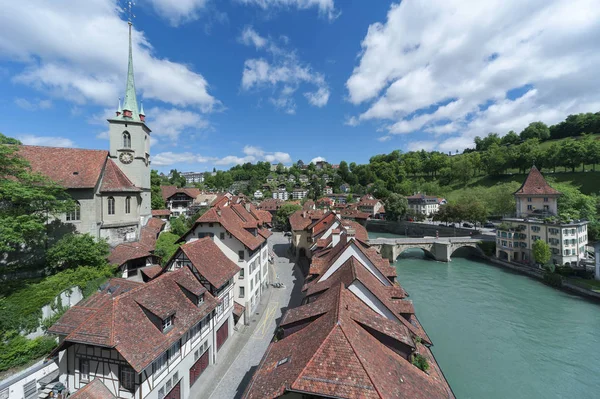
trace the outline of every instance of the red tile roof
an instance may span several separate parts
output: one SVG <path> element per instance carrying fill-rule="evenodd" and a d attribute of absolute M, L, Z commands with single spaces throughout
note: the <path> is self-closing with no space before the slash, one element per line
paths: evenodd
<path fill-rule="evenodd" d="M 218 223 L 243 244 L 252 250 L 254 250 L 262 245 L 265 241 L 265 237 L 259 234 L 255 236 L 245 228 L 257 228 L 256 220 L 246 211 L 243 206 L 238 205 L 234 205 L 235 210 L 231 207 L 213 207 L 203 214 L 196 222 L 191 230 L 195 230 L 199 223 Z"/>
<path fill-rule="evenodd" d="M 159 210 L 152 210 L 152 216 L 169 216 L 171 215 L 171 211 L 168 209 L 161 209 Z"/>
<path fill-rule="evenodd" d="M 51 180 L 66 188 L 92 188 L 96 187 L 108 157 L 108 151 L 102 150 L 89 150 L 69 148 L 43 147 L 39 146 L 19 146 L 18 155 L 28 161 L 31 166 L 32 171 L 46 176 Z"/>
<path fill-rule="evenodd" d="M 205 237 L 182 245 L 179 250 L 183 252 L 202 276 L 206 278 L 214 287 L 219 288 L 240 271 L 240 267 L 229 259 L 220 249 L 214 241 L 209 237 Z"/>
<path fill-rule="evenodd" d="M 353 398 L 414 398 L 418 399 L 453 398 L 452 393 L 443 376 L 434 368 L 436 372 L 427 374 L 411 364 L 407 357 L 417 347 L 405 325 L 391 322 L 368 307 L 340 283 L 314 302 L 288 311 L 282 321 L 284 337 L 277 342 L 271 343 L 243 397 L 267 399 L 279 397 L 287 391 L 297 391 L 319 396 Z M 400 352 L 390 349 L 389 344 L 401 348 Z M 428 354 L 428 348 L 418 348 Z"/>
<path fill-rule="evenodd" d="M 234 301 L 234 305 L 233 314 L 237 316 L 239 318 L 244 313 L 245 309 L 245 307 L 238 303 Z"/>
<path fill-rule="evenodd" d="M 259 205 L 259 209 L 267 211 L 275 211 L 279 209 L 282 205 L 284 201 L 276 199 L 264 199 Z"/>
<path fill-rule="evenodd" d="M 355 237 L 356 238 L 361 241 L 366 242 L 368 241 L 368 233 L 365 227 L 359 223 L 351 220 L 342 219 L 342 224 L 345 228 L 349 228 L 354 229 Z"/>
<path fill-rule="evenodd" d="M 131 181 L 115 163 L 111 159 L 107 159 L 106 165 L 102 179 L 102 183 L 100 189 L 101 192 L 139 192 L 142 190 L 135 186 Z"/>
<path fill-rule="evenodd" d="M 141 273 L 143 273 L 150 280 L 154 278 L 159 275 L 162 271 L 163 267 L 159 265 L 153 265 L 151 266 L 145 267 L 140 269 Z"/>
<path fill-rule="evenodd" d="M 218 302 L 202 285 L 186 266 L 175 271 L 166 273 L 145 284 L 140 283 L 134 288 L 124 292 L 114 293 L 110 288 L 123 283 L 121 279 L 112 279 L 109 286 L 68 310 L 49 331 L 61 330 L 57 325 L 69 324 L 74 309 L 85 308 L 90 311 L 89 317 L 67 335 L 58 350 L 71 343 L 78 343 L 115 348 L 119 353 L 131 366 L 138 373 L 150 365 L 157 357 L 168 349 L 188 331 L 216 308 Z M 157 316 L 174 315 L 174 326 L 168 332 L 164 332 L 148 318 L 147 312 Z M 191 287 L 196 292 L 203 292 L 204 302 L 199 306 L 190 300 L 181 287 Z M 116 284 L 114 280 L 119 280 Z"/>
<path fill-rule="evenodd" d="M 104 385 L 100 379 L 96 378 L 78 390 L 73 394 L 68 397 L 74 399 L 111 399 L 116 398 L 108 388 Z"/>
<path fill-rule="evenodd" d="M 187 195 L 193 199 L 197 199 L 195 198 L 202 193 L 198 188 L 179 188 L 175 186 L 169 185 L 171 186 L 161 186 L 161 193 L 164 201 L 167 201 L 169 198 L 178 193 L 183 193 Z"/>
<path fill-rule="evenodd" d="M 298 210 L 292 214 L 289 218 L 290 224 L 293 231 L 304 230 L 314 222 L 320 219 L 324 216 L 324 212 L 321 210 Z"/>
<path fill-rule="evenodd" d="M 561 193 L 555 189 L 550 186 L 544 178 L 540 171 L 533 165 L 526 179 L 519 189 L 513 194 L 518 195 L 560 195 Z"/>

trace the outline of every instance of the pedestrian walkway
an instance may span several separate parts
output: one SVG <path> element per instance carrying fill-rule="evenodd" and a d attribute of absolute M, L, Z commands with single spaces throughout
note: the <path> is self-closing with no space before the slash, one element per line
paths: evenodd
<path fill-rule="evenodd" d="M 263 295 L 255 313 L 250 318 L 250 326 L 244 326 L 234 333 L 225 343 L 218 356 L 218 364 L 210 365 L 192 388 L 190 398 L 197 399 L 225 399 L 241 397 L 269 344 L 282 314 L 289 307 L 293 307 L 299 304 L 301 297 L 300 292 L 303 282 L 300 271 L 288 258 L 289 240 L 280 233 L 275 233 L 269 239 L 269 247 L 275 254 L 274 263 L 270 270 L 270 282 L 282 282 L 285 286 L 281 288 L 270 287 Z"/>

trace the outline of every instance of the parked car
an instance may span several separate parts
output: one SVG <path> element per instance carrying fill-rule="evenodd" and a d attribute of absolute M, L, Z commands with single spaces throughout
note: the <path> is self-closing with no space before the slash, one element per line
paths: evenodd
<path fill-rule="evenodd" d="M 448 227 L 450 227 L 455 228 L 456 226 L 456 224 L 455 223 L 451 223 Z"/>
<path fill-rule="evenodd" d="M 286 231 L 284 234 L 284 236 L 289 237 L 293 236 L 292 235 L 292 234 L 290 231 Z"/>
<path fill-rule="evenodd" d="M 484 225 L 485 228 L 495 228 L 495 225 L 494 224 L 490 222 L 486 222 Z"/>
<path fill-rule="evenodd" d="M 463 224 L 462 226 L 466 228 L 472 228 L 473 226 L 472 224 L 468 223 L 463 223 Z"/>

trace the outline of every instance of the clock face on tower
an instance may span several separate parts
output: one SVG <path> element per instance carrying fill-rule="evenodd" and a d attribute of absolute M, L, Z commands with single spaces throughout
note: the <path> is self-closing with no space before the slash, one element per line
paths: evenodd
<path fill-rule="evenodd" d="M 119 156 L 119 160 L 124 164 L 130 164 L 133 160 L 133 155 L 130 153 L 121 153 Z"/>

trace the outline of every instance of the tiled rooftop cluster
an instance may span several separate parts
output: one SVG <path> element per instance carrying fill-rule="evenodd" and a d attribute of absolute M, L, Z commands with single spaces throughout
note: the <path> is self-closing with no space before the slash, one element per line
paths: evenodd
<path fill-rule="evenodd" d="M 364 228 L 356 222 L 348 220 L 340 221 L 339 216 L 331 212 L 301 210 L 290 216 L 292 229 L 310 232 L 312 240 L 317 244 L 311 254 L 311 263 L 303 288 L 303 305 L 288 310 L 283 317 L 274 341 L 270 345 L 244 394 L 243 398 L 279 398 L 292 392 L 313 397 L 365 398 L 455 398 L 429 348 L 432 343 L 416 317 L 413 305 L 403 288 L 396 281 L 396 270 L 372 248 L 367 243 L 368 237 Z M 430 368 L 425 372 L 412 364 L 412 359 L 417 354 L 426 358 Z"/>

